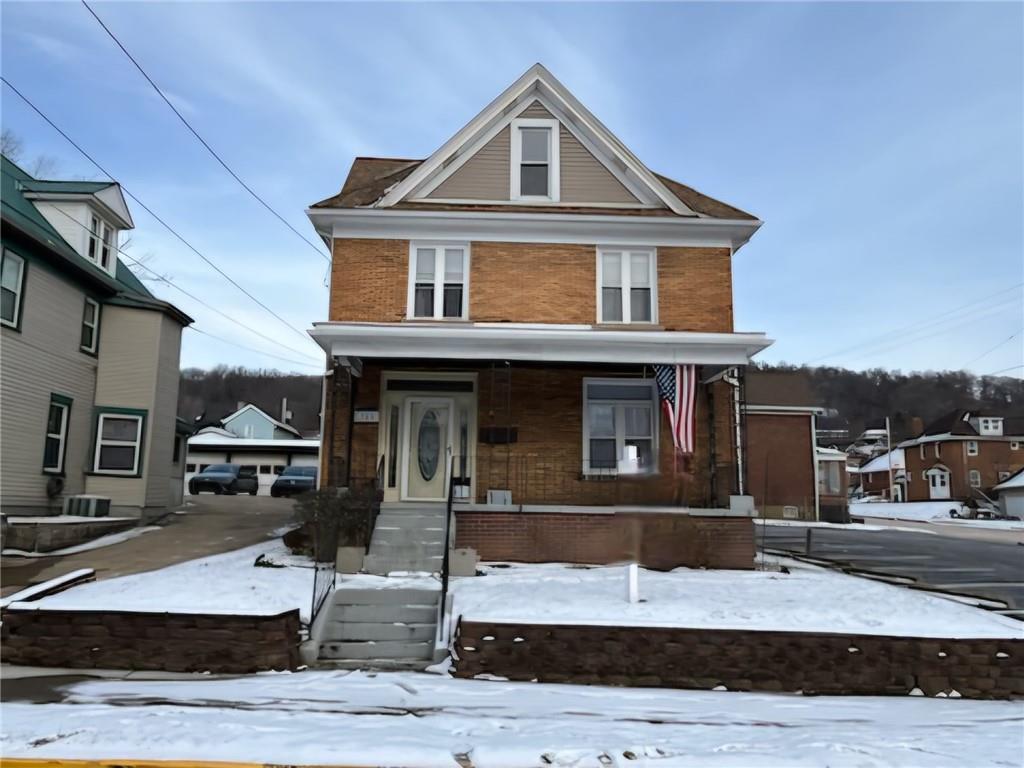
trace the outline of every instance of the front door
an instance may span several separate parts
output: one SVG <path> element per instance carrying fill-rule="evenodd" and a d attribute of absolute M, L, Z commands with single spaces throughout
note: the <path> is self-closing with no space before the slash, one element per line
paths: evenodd
<path fill-rule="evenodd" d="M 929 484 L 929 498 L 935 500 L 950 499 L 950 474 L 947 470 L 933 468 L 926 473 Z"/>
<path fill-rule="evenodd" d="M 453 400 L 438 398 L 407 398 L 406 403 L 406 415 L 405 460 L 403 468 L 403 498 L 413 500 L 444 501 L 447 495 L 448 461 L 451 454 Z"/>

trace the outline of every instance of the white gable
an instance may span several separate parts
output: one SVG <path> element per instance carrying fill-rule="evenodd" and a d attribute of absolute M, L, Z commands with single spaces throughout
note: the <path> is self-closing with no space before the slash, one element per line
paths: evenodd
<path fill-rule="evenodd" d="M 525 112 L 538 102 L 583 149 L 603 165 L 628 193 L 642 205 L 665 207 L 684 217 L 698 215 L 670 192 L 646 166 L 637 158 L 559 82 L 541 64 L 536 64 L 492 102 L 479 114 L 425 161 L 411 174 L 393 187 L 375 204 L 379 207 L 389 207 L 402 200 L 424 200 L 476 154 L 487 146 Z"/>

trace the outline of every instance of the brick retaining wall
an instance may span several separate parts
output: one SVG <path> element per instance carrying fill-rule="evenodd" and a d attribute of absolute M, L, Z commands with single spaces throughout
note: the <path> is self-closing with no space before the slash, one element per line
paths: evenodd
<path fill-rule="evenodd" d="M 752 569 L 755 562 L 754 525 L 749 517 L 704 517 L 679 514 L 638 513 L 595 514 L 462 511 L 456 509 L 456 547 L 472 547 L 484 561 L 557 562 L 600 564 L 637 560 L 645 567 L 664 570 L 682 566 L 727 569 Z"/>
<path fill-rule="evenodd" d="M 2 611 L 2 637 L 4 663 L 49 667 L 157 670 L 180 672 L 248 673 L 269 670 L 295 670 L 299 664 L 298 650 L 300 621 L 298 609 L 271 616 L 156 613 L 117 611 L 9 610 Z"/>
<path fill-rule="evenodd" d="M 485 673 L 517 680 L 562 683 L 709 689 L 722 685 L 733 691 L 799 691 L 810 694 L 906 695 L 916 687 L 929 696 L 954 690 L 966 698 L 992 699 L 1024 696 L 1024 639 L 943 639 L 819 633 L 673 628 L 539 625 L 461 621 L 455 641 L 455 676 L 465 678 Z"/>

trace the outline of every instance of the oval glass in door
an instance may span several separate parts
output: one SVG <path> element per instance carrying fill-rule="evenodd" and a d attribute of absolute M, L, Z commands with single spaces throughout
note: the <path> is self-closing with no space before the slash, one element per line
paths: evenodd
<path fill-rule="evenodd" d="M 440 424 L 436 410 L 432 408 L 425 411 L 418 427 L 417 442 L 417 462 L 418 470 L 423 480 L 428 482 L 434 478 L 440 462 L 441 446 Z"/>

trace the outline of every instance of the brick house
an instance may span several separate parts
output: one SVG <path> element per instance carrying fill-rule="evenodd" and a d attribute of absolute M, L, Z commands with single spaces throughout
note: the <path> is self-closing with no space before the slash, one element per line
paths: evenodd
<path fill-rule="evenodd" d="M 904 448 L 895 448 L 891 451 L 888 451 L 867 461 L 859 467 L 856 476 L 859 480 L 860 491 L 863 495 L 876 496 L 895 502 L 901 502 L 907 499 L 907 478 Z"/>
<path fill-rule="evenodd" d="M 751 357 L 771 343 L 762 333 L 737 332 L 733 326 L 731 258 L 762 225 L 757 218 L 650 170 L 541 65 L 535 65 L 426 160 L 356 158 L 340 192 L 308 208 L 307 214 L 333 254 L 329 317 L 310 332 L 327 354 L 322 462 L 323 484 L 342 485 L 379 476 L 386 502 L 443 502 L 451 476 L 452 496 L 462 510 L 506 511 L 510 518 L 488 517 L 488 524 L 525 529 L 558 512 L 546 530 L 572 525 L 566 514 L 590 515 L 639 507 L 729 508 L 730 497 L 745 492 L 742 374 Z M 655 364 L 696 364 L 695 451 L 690 459 L 677 460 L 654 381 Z M 462 514 L 460 531 L 482 522 Z"/>
<path fill-rule="evenodd" d="M 992 489 L 1024 467 L 1024 417 L 1010 417 L 985 411 L 956 410 L 928 425 L 918 437 L 900 443 L 905 458 L 907 501 L 952 499 L 966 501 L 972 499 L 979 500 L 992 495 Z"/>

